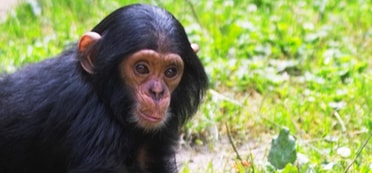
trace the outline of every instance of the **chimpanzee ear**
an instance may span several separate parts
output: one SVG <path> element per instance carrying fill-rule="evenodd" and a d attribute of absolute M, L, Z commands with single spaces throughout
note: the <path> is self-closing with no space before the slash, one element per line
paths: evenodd
<path fill-rule="evenodd" d="M 199 50 L 199 45 L 194 43 L 191 43 L 191 46 L 194 52 L 197 53 Z"/>
<path fill-rule="evenodd" d="M 87 32 L 81 37 L 79 42 L 78 45 L 78 49 L 79 53 L 83 53 L 84 52 L 100 39 L 101 39 L 101 35 L 95 32 Z M 94 67 L 93 60 L 89 53 L 88 52 L 87 56 L 83 56 L 81 60 L 80 58 L 80 63 L 83 69 L 87 72 L 91 74 L 93 74 L 94 70 Z"/>

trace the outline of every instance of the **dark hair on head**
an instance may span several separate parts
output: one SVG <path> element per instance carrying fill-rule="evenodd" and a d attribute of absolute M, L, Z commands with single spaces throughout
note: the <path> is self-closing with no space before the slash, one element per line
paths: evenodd
<path fill-rule="evenodd" d="M 174 16 L 165 10 L 159 7 L 141 4 L 135 4 L 119 8 L 103 20 L 95 27 L 91 30 L 98 33 L 105 37 L 104 41 L 104 45 L 110 49 L 117 48 L 116 50 L 121 50 L 121 54 L 127 55 L 142 49 L 152 49 L 160 52 L 165 51 L 181 54 L 181 50 L 179 50 L 180 45 L 184 44 L 185 42 L 189 42 L 182 26 Z M 121 49 L 125 47 L 127 49 Z"/>

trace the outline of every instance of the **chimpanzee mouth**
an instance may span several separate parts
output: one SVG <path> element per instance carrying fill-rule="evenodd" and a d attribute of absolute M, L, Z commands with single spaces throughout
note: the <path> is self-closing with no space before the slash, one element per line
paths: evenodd
<path fill-rule="evenodd" d="M 152 116 L 155 114 L 147 114 L 143 112 L 139 112 L 139 116 L 149 122 L 153 123 L 157 123 L 161 121 L 162 121 L 162 117 L 160 117 Z"/>

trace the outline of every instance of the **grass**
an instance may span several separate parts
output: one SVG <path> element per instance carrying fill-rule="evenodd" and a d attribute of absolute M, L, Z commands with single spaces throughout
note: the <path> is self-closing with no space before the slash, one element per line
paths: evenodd
<path fill-rule="evenodd" d="M 297 161 L 293 165 L 289 165 L 281 172 L 358 172 L 367 173 L 372 171 L 372 146 L 369 140 L 372 133 L 372 48 L 372 2 L 368 0 L 314 0 L 279 0 L 275 1 L 265 0 L 230 0 L 198 1 L 194 0 L 172 1 L 145 0 L 136 2 L 148 3 L 164 7 L 175 15 L 184 25 L 192 42 L 198 43 L 201 47 L 199 54 L 210 78 L 210 88 L 204 103 L 195 117 L 184 130 L 183 145 L 188 151 L 196 154 L 184 160 L 180 172 L 276 172 L 273 168 L 268 166 L 267 157 L 271 141 L 282 127 L 287 127 L 296 138 Z M 11 72 L 23 65 L 56 55 L 67 45 L 77 40 L 80 35 L 89 30 L 107 14 L 120 6 L 134 2 L 127 0 L 113 0 L 109 2 L 96 0 L 80 0 L 50 1 L 44 0 L 39 2 L 33 1 L 19 5 L 0 26 L 0 71 Z M 240 156 L 244 162 L 238 161 L 227 136 L 228 129 Z M 196 156 L 201 157 L 202 162 L 198 162 Z"/>

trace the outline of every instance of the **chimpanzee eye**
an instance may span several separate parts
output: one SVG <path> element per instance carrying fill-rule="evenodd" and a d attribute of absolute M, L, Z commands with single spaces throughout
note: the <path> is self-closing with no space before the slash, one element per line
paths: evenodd
<path fill-rule="evenodd" d="M 165 72 L 165 76 L 169 78 L 172 78 L 177 75 L 177 69 L 174 67 L 170 67 L 172 68 L 168 68 Z"/>
<path fill-rule="evenodd" d="M 149 72 L 149 71 L 148 67 L 144 64 L 137 64 L 135 68 L 135 71 L 139 74 L 143 74 L 141 75 L 145 74 L 148 74 Z"/>

